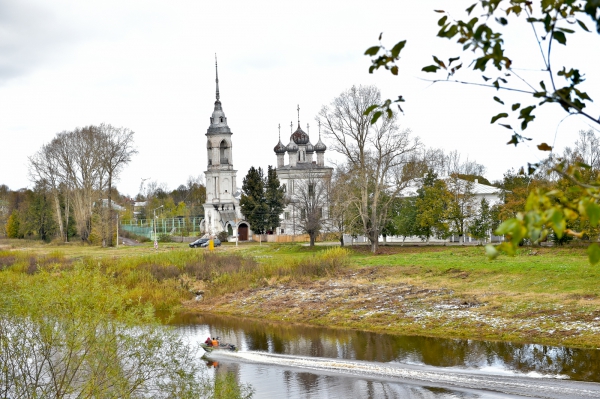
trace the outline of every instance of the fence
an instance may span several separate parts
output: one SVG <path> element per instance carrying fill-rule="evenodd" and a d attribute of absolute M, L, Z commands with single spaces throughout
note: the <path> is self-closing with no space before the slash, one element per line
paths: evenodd
<path fill-rule="evenodd" d="M 172 218 L 156 219 L 155 226 L 153 219 L 139 219 L 125 220 L 120 222 L 120 229 L 140 236 L 144 236 L 152 240 L 155 238 L 153 234 L 156 228 L 156 235 L 168 234 L 179 236 L 197 236 L 202 232 L 200 225 L 204 218 L 202 217 L 195 217 L 193 218 Z"/>

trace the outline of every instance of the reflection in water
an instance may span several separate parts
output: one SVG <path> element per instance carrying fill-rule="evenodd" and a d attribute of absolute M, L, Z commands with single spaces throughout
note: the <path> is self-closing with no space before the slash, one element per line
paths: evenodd
<path fill-rule="evenodd" d="M 438 367 L 452 367 L 500 370 L 505 370 L 527 374 L 532 372 L 567 377 L 574 380 L 600 382 L 600 351 L 528 344 L 447 339 L 409 336 L 399 336 L 303 326 L 210 315 L 184 315 L 171 322 L 189 333 L 208 334 L 221 337 L 221 342 L 230 342 L 238 345 L 241 350 L 263 351 L 270 353 L 383 362 L 396 362 L 428 365 Z M 295 373 L 295 377 L 300 385 L 313 388 L 319 379 L 313 374 Z M 198 336 L 199 341 L 206 337 Z"/>

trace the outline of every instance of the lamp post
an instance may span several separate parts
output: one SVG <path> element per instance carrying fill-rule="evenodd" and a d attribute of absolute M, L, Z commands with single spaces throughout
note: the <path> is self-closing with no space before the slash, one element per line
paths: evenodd
<path fill-rule="evenodd" d="M 154 209 L 153 210 L 153 215 L 154 219 L 153 220 L 154 238 L 154 247 L 156 251 L 158 249 L 158 245 L 156 233 L 156 210 L 161 208 L 164 206 L 162 205 Z"/>

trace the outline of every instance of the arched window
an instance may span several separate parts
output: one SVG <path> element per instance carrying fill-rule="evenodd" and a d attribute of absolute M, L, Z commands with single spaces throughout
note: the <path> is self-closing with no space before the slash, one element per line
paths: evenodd
<path fill-rule="evenodd" d="M 223 140 L 220 144 L 220 163 L 223 164 L 228 164 L 227 151 L 226 152 L 227 147 L 227 144 L 225 140 Z"/>
<path fill-rule="evenodd" d="M 223 122 L 223 117 L 220 117 L 220 122 Z"/>

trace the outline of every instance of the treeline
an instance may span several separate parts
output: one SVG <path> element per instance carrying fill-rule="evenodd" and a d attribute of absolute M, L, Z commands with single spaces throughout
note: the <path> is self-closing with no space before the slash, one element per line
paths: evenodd
<path fill-rule="evenodd" d="M 36 182 L 33 189 L 25 188 L 13 191 L 7 185 L 0 185 L 0 236 L 19 238 L 68 241 L 81 240 L 77 229 L 73 207 L 69 205 L 69 197 L 60 191 L 59 196 L 60 213 L 55 212 L 55 204 L 52 194 L 45 185 Z M 146 186 L 143 194 L 139 194 L 134 198 L 121 194 L 114 186 L 111 192 L 111 198 L 114 204 L 111 218 L 107 218 L 103 229 L 102 222 L 108 213 L 107 201 L 103 200 L 100 193 L 93 204 L 91 222 L 91 231 L 86 242 L 96 245 L 108 245 L 107 234 L 109 230 L 106 224 L 110 221 L 114 223 L 116 236 L 116 215 L 118 211 L 120 220 L 143 219 L 152 218 L 152 209 L 160 207 L 160 216 L 165 218 L 174 217 L 187 218 L 203 216 L 203 205 L 206 199 L 206 191 L 202 178 L 190 176 L 186 183 L 173 190 L 168 190 L 165 184 L 151 183 Z M 64 237 L 60 232 L 57 219 L 59 214 L 66 219 L 63 225 Z M 134 206 L 144 202 L 144 206 Z M 120 210 L 116 210 L 117 205 Z"/>
<path fill-rule="evenodd" d="M 390 111 L 384 112 L 375 105 L 381 103 L 381 92 L 374 86 L 353 86 L 322 107 L 317 117 L 323 133 L 330 141 L 329 149 L 339 154 L 343 159 L 338 164 L 329 201 L 331 205 L 329 219 L 338 231 L 368 237 L 373 252 L 377 251 L 380 235 L 418 236 L 426 240 L 433 236 L 445 238 L 450 235 L 484 237 L 502 221 L 515 220 L 512 226 L 522 226 L 518 219 L 512 219 L 521 211 L 525 210 L 528 196 L 536 188 L 536 198 L 562 204 L 577 199 L 581 183 L 597 181 L 600 161 L 599 140 L 594 131 L 580 132 L 573 148 L 566 148 L 563 154 L 552 154 L 547 160 L 526 170 L 507 172 L 502 181 L 492 182 L 501 194 L 500 204 L 496 207 L 476 200 L 473 191 L 475 178 L 480 183 L 489 183 L 483 176 L 486 168 L 472 161 L 461 161 L 458 151 L 447 153 L 439 149 L 426 149 L 418 137 L 408 129 L 400 127 L 397 114 Z M 597 237 L 597 229 L 585 219 L 588 212 L 557 209 L 550 204 L 542 204 L 535 209 L 546 209 L 554 215 L 562 230 L 572 237 L 584 239 Z M 537 221 L 530 221 L 540 233 L 547 231 L 548 226 L 538 227 L 543 216 L 534 213 Z M 539 193 L 552 193 L 556 187 L 563 197 Z M 592 215 L 600 214 L 591 204 Z M 516 232 L 505 225 L 505 231 Z"/>
<path fill-rule="evenodd" d="M 61 132 L 29 158 L 29 175 L 34 187 L 12 191 L 5 185 L 0 185 L 0 234 L 13 238 L 37 238 L 48 241 L 54 239 L 64 242 L 74 239 L 98 245 L 113 245 L 115 241 L 118 209 L 122 219 L 134 218 L 134 200 L 119 193 L 115 186 L 120 174 L 137 152 L 134 146 L 134 132 L 126 128 L 117 128 L 105 123 Z M 170 192 L 156 182 L 148 184 L 143 194 L 139 193 L 135 200 L 146 202 L 146 206 L 138 208 L 139 216 L 146 217 L 146 209 L 163 205 L 162 209 L 166 215 L 183 216 L 202 214 L 201 204 L 205 201 L 205 189 L 201 178 L 189 178 L 187 183 Z"/>
<path fill-rule="evenodd" d="M 572 170 L 580 183 L 593 184 L 600 178 L 600 137 L 590 130 L 580 131 L 573 147 L 567 147 L 562 154 L 552 155 L 542 162 L 535 173 L 530 175 L 526 171 L 510 169 L 504 174 L 503 179 L 490 182 L 484 176 L 486 167 L 471 161 L 461 162 L 458 152 L 444 154 L 443 150 L 433 149 L 416 152 L 402 166 L 402 175 L 407 179 L 398 195 L 386 200 L 385 192 L 381 201 L 389 203 L 381 230 L 382 236 L 418 237 L 427 242 L 431 238 L 447 238 L 453 235 L 463 242 L 468 236 L 483 242 L 506 220 L 517 217 L 518 213 L 526 211 L 529 194 L 534 190 L 545 192 L 556 190 L 565 193 L 564 201 L 571 201 L 577 197 L 580 185 L 560 170 Z M 339 167 L 334 181 L 332 215 L 346 234 L 361 235 L 365 232 L 359 215 L 352 206 L 352 182 L 347 170 Z M 599 240 L 600 229 L 591 225 L 587 218 L 573 217 L 566 220 L 565 230 L 570 230 L 578 234 L 558 236 L 552 232 L 547 238 L 560 245 L 571 240 Z M 481 195 L 476 195 L 475 183 L 487 185 L 499 195 L 499 201 L 493 204 Z"/>

